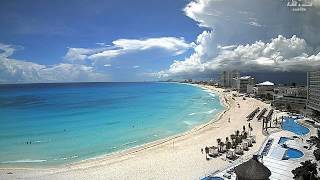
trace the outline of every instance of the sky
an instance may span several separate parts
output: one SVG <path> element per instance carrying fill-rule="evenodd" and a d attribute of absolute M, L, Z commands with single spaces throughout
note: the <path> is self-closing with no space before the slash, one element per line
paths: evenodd
<path fill-rule="evenodd" d="M 127 0 L 70 0 L 66 1 L 32 0 L 28 1 L 8 0 L 2 0 L 0 7 L 0 83 L 70 82 L 115 81 L 147 81 L 173 79 L 200 78 L 206 79 L 211 78 L 225 70 L 238 70 L 244 75 L 252 75 L 257 74 L 262 79 L 272 77 L 271 81 L 277 81 L 277 76 L 282 79 L 299 77 L 307 71 L 320 69 L 320 38 L 319 34 L 320 24 L 320 0 L 308 0 L 302 8 L 285 0 L 139 0 L 135 1 Z"/>

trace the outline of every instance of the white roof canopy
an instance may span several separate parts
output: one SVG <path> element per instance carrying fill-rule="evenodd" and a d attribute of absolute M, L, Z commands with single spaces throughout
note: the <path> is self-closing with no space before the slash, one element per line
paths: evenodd
<path fill-rule="evenodd" d="M 274 86 L 274 83 L 273 83 L 269 81 L 267 81 L 257 84 L 259 86 Z"/>

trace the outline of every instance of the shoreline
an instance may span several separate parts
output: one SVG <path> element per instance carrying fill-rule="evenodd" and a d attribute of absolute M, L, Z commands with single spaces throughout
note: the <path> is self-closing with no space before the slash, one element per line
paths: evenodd
<path fill-rule="evenodd" d="M 5 167 L 0 167 L 0 170 L 25 170 L 46 169 L 52 169 L 68 167 L 73 166 L 77 166 L 85 163 L 89 163 L 92 161 L 99 161 L 117 157 L 117 156 L 121 156 L 130 155 L 134 153 L 140 152 L 151 148 L 154 148 L 170 141 L 173 141 L 201 130 L 202 129 L 220 120 L 222 115 L 229 110 L 230 106 L 224 99 L 225 97 L 219 91 L 210 89 L 203 85 L 196 85 L 185 83 L 181 83 L 187 85 L 196 87 L 205 90 L 213 92 L 219 97 L 220 103 L 223 107 L 223 109 L 212 117 L 210 117 L 208 121 L 204 123 L 198 125 L 184 132 L 183 132 L 153 141 L 125 149 L 105 154 L 104 154 L 89 158 L 73 162 L 64 164 L 52 165 L 47 165 L 43 167 L 13 167 L 15 166 L 9 167 L 11 166 Z"/>
<path fill-rule="evenodd" d="M 223 89 L 219 89 L 208 86 L 197 86 L 206 90 L 214 91 L 215 94 L 219 94 L 220 101 L 225 107 L 222 111 L 216 114 L 206 123 L 197 126 L 185 132 L 128 149 L 109 154 L 96 157 L 65 165 L 61 165 L 53 167 L 21 168 L 0 168 L 0 178 L 8 179 L 12 178 L 35 179 L 66 179 L 83 178 L 102 179 L 102 177 L 108 177 L 108 179 L 116 179 L 123 177 L 122 179 L 144 179 L 148 178 L 157 179 L 173 179 L 176 177 L 185 177 L 182 179 L 196 179 L 212 172 L 226 168 L 230 163 L 222 158 L 216 158 L 206 161 L 204 154 L 201 154 L 200 149 L 211 145 L 216 145 L 216 138 L 224 138 L 232 133 L 236 130 L 241 130 L 243 125 L 248 125 L 245 116 L 258 106 L 261 107 L 268 107 L 268 105 L 258 100 L 250 99 L 245 101 L 240 98 L 231 99 L 231 93 L 227 92 L 223 92 Z M 265 138 L 261 131 L 262 124 L 256 121 L 250 123 L 254 128 L 254 134 L 257 138 L 257 142 L 245 155 L 251 154 L 257 151 Z M 241 103 L 241 108 L 238 108 L 237 103 Z M 232 118 L 232 122 L 228 122 L 228 118 Z M 8 172 L 13 173 L 8 176 Z M 229 101 L 226 104 L 225 100 Z"/>

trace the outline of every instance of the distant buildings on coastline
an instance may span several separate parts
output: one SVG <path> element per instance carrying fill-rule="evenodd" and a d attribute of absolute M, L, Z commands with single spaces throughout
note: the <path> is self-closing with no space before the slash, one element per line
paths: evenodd
<path fill-rule="evenodd" d="M 254 97 L 270 103 L 276 109 L 299 113 L 307 115 L 312 117 L 320 122 L 320 71 L 307 72 L 307 86 L 297 86 L 294 82 L 290 85 L 277 85 L 272 82 L 268 81 L 257 83 L 255 78 L 251 76 L 241 76 L 239 71 L 233 70 L 235 71 L 224 71 L 222 72 L 218 81 L 194 81 L 190 79 L 183 81 L 185 83 L 202 84 L 207 85 L 212 85 L 236 91 L 247 96 Z"/>
<path fill-rule="evenodd" d="M 242 93 L 250 93 L 251 91 L 251 89 L 248 90 L 248 86 L 249 86 L 253 87 L 255 84 L 255 80 L 253 77 L 249 76 L 240 76 L 240 73 L 241 72 L 233 70 L 235 71 L 223 71 L 220 78 L 219 85 L 222 87 L 227 88 L 231 88 L 238 91 Z"/>
<path fill-rule="evenodd" d="M 276 109 L 294 111 L 300 113 L 305 112 L 306 108 L 307 97 L 307 93 L 306 87 L 296 87 L 295 83 L 291 86 L 283 85 L 276 85 L 272 82 L 268 81 L 257 83 L 254 77 L 250 76 L 240 76 L 240 73 L 236 71 L 231 71 L 229 72 L 225 71 L 221 73 L 219 85 L 225 88 L 230 88 L 239 92 L 245 94 L 258 98 L 264 101 L 269 101 Z"/>

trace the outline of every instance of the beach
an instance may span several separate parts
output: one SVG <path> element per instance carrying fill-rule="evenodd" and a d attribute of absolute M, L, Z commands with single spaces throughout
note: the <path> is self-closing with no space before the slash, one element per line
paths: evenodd
<path fill-rule="evenodd" d="M 237 130 L 242 130 L 243 125 L 249 126 L 246 116 L 252 112 L 256 107 L 265 108 L 270 106 L 256 99 L 248 98 L 244 100 L 240 97 L 235 97 L 233 101 L 231 92 L 223 92 L 223 89 L 215 88 L 208 86 L 200 86 L 213 91 L 219 94 L 222 102 L 227 106 L 225 110 L 214 117 L 210 122 L 195 128 L 185 133 L 143 145 L 138 147 L 83 161 L 67 165 L 63 165 L 52 168 L 26 168 L 22 169 L 14 168 L 4 168 L 0 169 L 0 179 L 82 179 L 198 179 L 217 170 L 222 169 L 231 164 L 222 157 L 212 158 L 207 161 L 204 154 L 201 153 L 201 148 L 208 146 L 218 145 L 216 139 L 220 138 L 224 141 L 225 137 L 229 136 Z M 245 152 L 244 156 L 257 152 L 266 137 L 262 133 L 262 123 L 252 119 L 250 123 L 253 128 L 252 134 L 256 136 L 256 142 L 250 150 Z M 237 106 L 239 102 L 240 108 Z M 227 99 L 227 104 L 224 100 Z"/>

